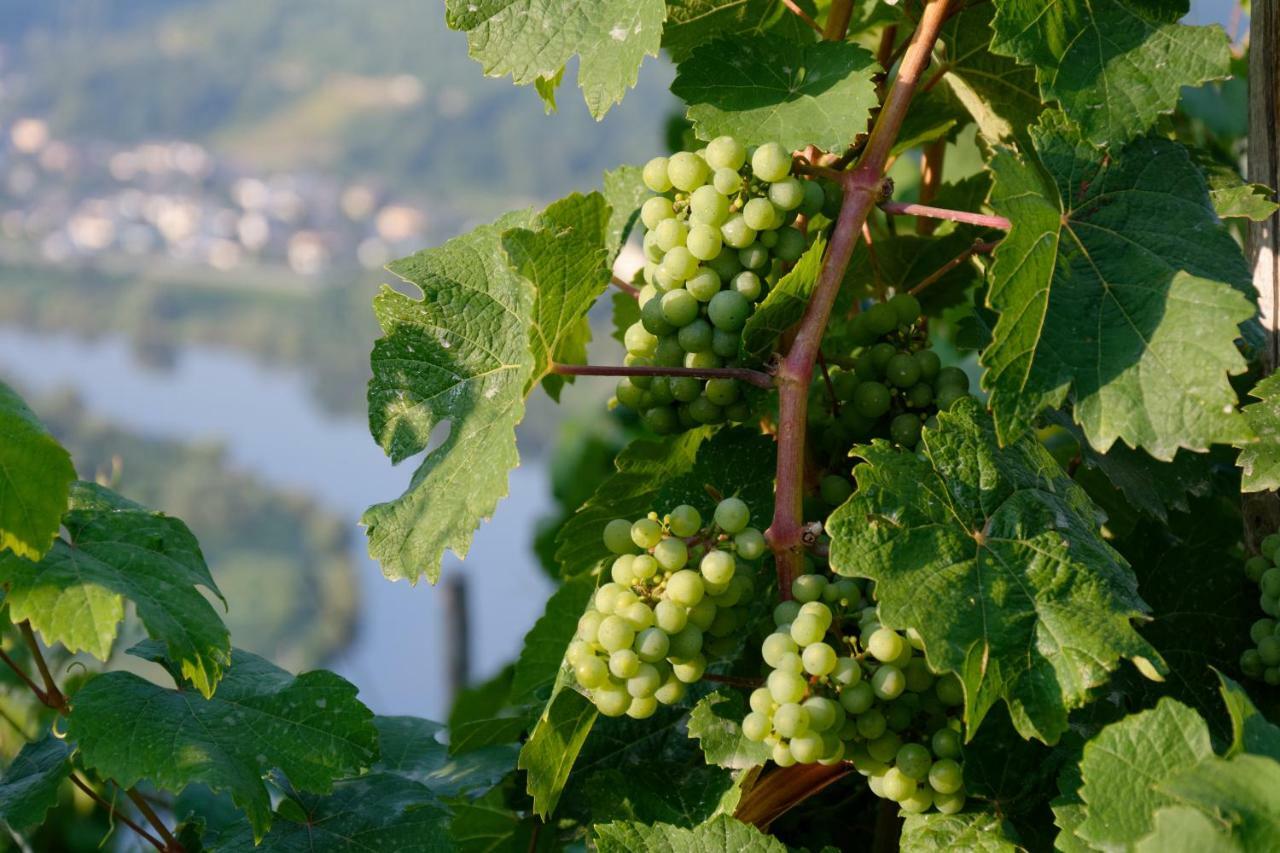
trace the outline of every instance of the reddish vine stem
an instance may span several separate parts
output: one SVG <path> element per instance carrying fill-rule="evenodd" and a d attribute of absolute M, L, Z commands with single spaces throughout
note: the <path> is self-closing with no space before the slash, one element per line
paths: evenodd
<path fill-rule="evenodd" d="M 639 299 L 639 290 L 633 285 L 614 275 L 611 280 L 612 285 L 635 298 Z"/>
<path fill-rule="evenodd" d="M 125 791 L 127 797 L 131 800 L 151 826 L 157 830 L 165 842 L 165 850 L 171 853 L 180 853 L 184 849 L 144 797 L 135 788 L 130 788 Z"/>
<path fill-rule="evenodd" d="M 783 4 L 792 12 L 798 16 L 803 22 L 820 35 L 823 35 L 823 28 L 799 6 L 792 0 L 783 0 Z"/>
<path fill-rule="evenodd" d="M 840 409 L 839 404 L 833 383 L 831 379 L 827 363 L 820 349 L 817 355 L 817 363 L 821 370 L 825 386 L 831 399 L 831 411 L 833 416 L 838 417 L 840 413 Z"/>
<path fill-rule="evenodd" d="M 578 365 L 554 363 L 549 366 L 549 372 L 553 374 L 575 376 L 682 376 L 707 379 L 716 378 L 735 379 L 766 389 L 774 387 L 774 378 L 767 373 L 746 368 L 693 368 L 646 366 L 598 365 Z"/>
<path fill-rule="evenodd" d="M 42 704 L 49 705 L 48 699 L 45 695 L 43 690 L 39 687 L 13 658 L 0 648 L 0 658 L 28 687 Z"/>
<path fill-rule="evenodd" d="M 936 195 L 941 183 L 947 143 L 945 138 L 934 141 L 924 149 L 921 164 L 921 185 L 919 193 L 920 204 L 931 204 Z M 916 223 L 916 232 L 923 236 L 931 236 L 937 225 L 937 221 L 927 217 L 918 217 Z"/>
<path fill-rule="evenodd" d="M 948 11 L 951 0 L 932 0 L 926 7 L 854 170 L 844 175 L 845 195 L 818 279 L 789 351 L 778 366 L 779 406 L 775 512 L 766 536 L 775 557 L 780 595 L 785 600 L 791 598 L 791 581 L 798 574 L 803 556 L 803 501 L 806 418 L 810 378 L 831 311 L 863 224 L 882 194 L 885 166 Z"/>
<path fill-rule="evenodd" d="M 758 688 L 764 684 L 763 679 L 721 675 L 710 673 L 705 673 L 701 676 L 703 680 L 744 688 Z"/>
<path fill-rule="evenodd" d="M 99 805 L 104 808 L 113 819 L 117 819 L 146 841 L 164 853 L 166 849 L 165 843 L 148 832 L 138 824 L 116 809 L 113 803 L 109 802 L 99 794 L 86 782 L 73 772 L 69 776 L 72 783 Z"/>
<path fill-rule="evenodd" d="M 24 620 L 18 626 L 31 652 L 36 665 L 44 683 L 43 702 L 63 714 L 67 713 L 67 702 L 65 697 L 61 692 L 49 668 L 28 621 Z"/>
<path fill-rule="evenodd" d="M 942 278 L 948 273 L 972 257 L 977 254 L 985 254 L 991 252 L 997 244 L 992 242 L 975 241 L 972 245 L 919 282 L 909 292 L 912 296 L 917 295 L 928 287 Z"/>
<path fill-rule="evenodd" d="M 968 224 L 1008 231 L 1012 225 L 1009 219 L 1001 216 L 954 210 L 907 202 L 884 201 L 878 206 L 888 214 L 906 215 L 953 221 Z"/>
<path fill-rule="evenodd" d="M 823 29 L 822 36 L 824 40 L 833 41 L 841 41 L 846 37 L 853 10 L 853 0 L 832 0 L 825 28 Z"/>

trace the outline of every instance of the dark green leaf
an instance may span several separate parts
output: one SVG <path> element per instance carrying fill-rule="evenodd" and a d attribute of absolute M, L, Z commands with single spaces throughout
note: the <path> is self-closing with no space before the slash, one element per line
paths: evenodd
<path fill-rule="evenodd" d="M 663 34 L 662 45 L 676 63 L 683 62 L 696 47 L 719 38 L 733 36 L 754 36 L 769 33 L 796 41 L 812 41 L 815 36 L 780 0 L 667 0 L 668 16 Z"/>
<path fill-rule="evenodd" d="M 379 717 L 373 719 L 378 732 L 379 758 L 373 770 L 396 775 L 421 784 L 441 798 L 465 795 L 473 796 L 488 790 L 514 769 L 519 749 L 514 743 L 496 745 L 469 751 L 462 755 L 451 757 L 440 737 L 445 727 L 432 721 L 408 716 Z"/>
<path fill-rule="evenodd" d="M 635 767 L 606 769 L 590 774 L 583 785 L 591 802 L 591 819 L 596 824 L 617 821 L 630 821 L 642 823 L 662 823 L 689 828 L 711 819 L 716 813 L 731 813 L 740 794 L 730 773 L 715 767 L 690 767 L 685 765 L 655 761 Z"/>
<path fill-rule="evenodd" d="M 688 723 L 689 736 L 698 739 L 708 763 L 731 769 L 740 769 L 764 764 L 769 758 L 770 750 L 765 744 L 748 740 L 742 733 L 741 722 L 747 711 L 746 703 L 738 692 L 718 691 L 706 695 L 695 705 Z"/>
<path fill-rule="evenodd" d="M 1195 807 L 1215 821 L 1220 835 L 1240 851 L 1266 851 L 1280 849 L 1280 763 L 1273 759 L 1250 755 L 1239 755 L 1229 760 L 1212 757 L 1190 768 L 1186 768 L 1161 785 L 1162 790 L 1179 802 Z M 1174 828 L 1161 824 L 1157 829 L 1160 834 L 1148 842 L 1153 850 L 1159 850 L 1161 841 L 1178 841 L 1165 833 Z"/>
<path fill-rule="evenodd" d="M 0 777 L 0 820 L 12 828 L 20 830 L 42 824 L 49 809 L 56 804 L 60 787 L 71 771 L 70 761 L 71 747 L 67 742 L 51 735 L 46 735 L 39 740 L 24 745 Z"/>
<path fill-rule="evenodd" d="M 1034 123 L 1042 107 L 1033 71 L 991 51 L 992 32 L 990 27 L 995 4 L 981 3 L 966 7 L 961 14 L 954 15 L 944 25 L 942 37 L 948 72 L 942 79 L 973 118 L 981 134 L 990 141 L 1008 141 L 1025 137 L 1026 129 Z"/>
<path fill-rule="evenodd" d="M 1228 758 L 1241 754 L 1254 754 L 1280 760 L 1280 728 L 1266 719 L 1259 711 L 1240 685 L 1226 676 L 1219 674 L 1222 697 L 1227 707 L 1232 723 L 1233 734 L 1232 745 L 1227 754 Z"/>
<path fill-rule="evenodd" d="M 511 692 L 511 702 L 518 704 L 536 700 L 537 695 L 552 685 L 561 666 L 566 648 L 577 630 L 577 623 L 594 591 L 596 583 L 592 577 L 582 575 L 565 582 L 549 599 L 544 613 L 525 636 L 522 651 L 516 663 Z"/>

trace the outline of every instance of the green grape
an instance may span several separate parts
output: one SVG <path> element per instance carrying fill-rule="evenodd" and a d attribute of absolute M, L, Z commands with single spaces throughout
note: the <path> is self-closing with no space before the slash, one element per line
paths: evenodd
<path fill-rule="evenodd" d="M 728 217 L 730 205 L 728 198 L 716 190 L 715 186 L 705 185 L 695 190 L 691 195 L 689 200 L 690 220 L 695 223 L 705 224 L 709 227 L 719 226 Z"/>
<path fill-rule="evenodd" d="M 860 381 L 859 377 L 855 373 L 838 368 L 834 368 L 829 372 L 837 399 L 843 402 L 851 399 L 852 395 Z"/>
<path fill-rule="evenodd" d="M 740 332 L 717 329 L 713 329 L 712 348 L 713 353 L 723 358 L 732 358 L 736 356 L 739 350 L 741 342 L 741 336 Z"/>
<path fill-rule="evenodd" d="M 693 536 L 701 529 L 702 521 L 700 514 L 696 508 L 686 504 L 682 504 L 674 508 L 668 516 L 670 530 L 675 536 L 686 537 Z"/>
<path fill-rule="evenodd" d="M 655 336 L 660 337 L 672 334 L 677 329 L 664 317 L 661 299 L 651 299 L 641 307 L 641 324 L 647 332 Z"/>
<path fill-rule="evenodd" d="M 748 300 L 753 302 L 759 299 L 762 293 L 762 283 L 759 276 L 754 272 L 747 270 L 737 274 L 730 282 L 731 288 Z"/>
<path fill-rule="evenodd" d="M 630 702 L 626 711 L 626 715 L 634 719 L 640 720 L 649 718 L 655 713 L 658 702 L 656 697 L 633 697 Z"/>
<path fill-rule="evenodd" d="M 1280 685 L 1280 667 L 1267 667 L 1263 674 L 1263 679 L 1265 683 L 1271 686 L 1275 686 Z"/>
<path fill-rule="evenodd" d="M 706 659 L 700 655 L 696 655 L 691 658 L 679 663 L 673 663 L 672 667 L 677 680 L 687 684 L 693 683 L 701 679 L 706 667 Z"/>
<path fill-rule="evenodd" d="M 669 158 L 667 172 L 672 185 L 678 190 L 690 192 L 704 184 L 709 174 L 708 164 L 696 154 L 689 152 L 678 152 Z"/>
<path fill-rule="evenodd" d="M 616 614 L 608 616 L 602 621 L 598 630 L 597 641 L 606 651 L 611 653 L 618 650 L 631 647 L 635 637 L 635 632 L 628 622 Z"/>
<path fill-rule="evenodd" d="M 777 245 L 778 239 L 778 231 L 772 230 L 770 231 L 763 231 L 758 234 L 756 242 L 769 249 L 773 249 Z"/>
<path fill-rule="evenodd" d="M 800 702 L 804 695 L 806 687 L 804 679 L 796 673 L 783 670 L 775 670 L 766 678 L 766 684 L 774 701 L 781 704 Z"/>
<path fill-rule="evenodd" d="M 780 742 L 773 746 L 771 753 L 771 760 L 779 767 L 783 768 L 795 765 L 796 761 L 790 750 L 789 746 L 786 743 Z"/>
<path fill-rule="evenodd" d="M 914 414 L 903 414 L 895 417 L 890 424 L 890 437 L 896 443 L 909 449 L 914 448 L 920 439 L 922 423 L 919 416 Z"/>
<path fill-rule="evenodd" d="M 615 395 L 620 403 L 630 408 L 638 410 L 643 407 L 644 390 L 637 385 L 628 378 L 624 378 L 619 380 L 615 387 Z"/>
<path fill-rule="evenodd" d="M 931 739 L 931 747 L 934 755 L 941 759 L 956 759 L 961 755 L 962 742 L 959 733 L 949 728 L 941 728 L 934 732 Z"/>
<path fill-rule="evenodd" d="M 647 330 L 639 321 L 630 325 L 624 334 L 624 344 L 629 353 L 644 356 L 654 356 L 658 342 L 658 338 Z"/>
<path fill-rule="evenodd" d="M 606 716 L 613 717 L 623 716 L 631 705 L 632 698 L 622 685 L 611 683 L 606 683 L 592 690 L 592 699 L 598 710 Z"/>
<path fill-rule="evenodd" d="M 1263 594 L 1259 600 L 1259 606 L 1266 615 L 1276 617 L 1280 617 L 1280 602 L 1276 597 Z"/>
<path fill-rule="evenodd" d="M 807 180 L 802 182 L 803 196 L 800 212 L 805 215 L 811 217 L 822 211 L 825 199 L 824 193 L 820 184 L 815 181 Z"/>
<path fill-rule="evenodd" d="M 632 564 L 634 560 L 633 555 L 625 554 L 615 559 L 611 566 L 610 576 L 614 582 L 624 586 L 632 584 L 635 580 L 632 569 Z"/>
<path fill-rule="evenodd" d="M 747 560 L 755 560 L 762 556 L 765 552 L 767 545 L 765 538 L 762 532 L 755 528 L 746 528 L 734 536 L 734 544 L 738 555 Z"/>
<path fill-rule="evenodd" d="M 919 409 L 923 409 L 927 407 L 932 403 L 934 398 L 932 387 L 924 382 L 921 382 L 908 389 L 904 395 L 904 401 L 909 408 Z"/>
<path fill-rule="evenodd" d="M 662 683 L 661 673 L 650 663 L 642 663 L 638 669 L 637 673 L 626 681 L 626 689 L 633 698 L 641 698 L 652 697 Z"/>
<path fill-rule="evenodd" d="M 918 657 L 912 657 L 902 669 L 906 680 L 906 689 L 914 693 L 922 693 L 930 689 L 935 681 L 935 677 L 923 659 Z"/>
<path fill-rule="evenodd" d="M 962 686 L 958 678 L 952 673 L 939 678 L 935 686 L 935 692 L 944 705 L 951 706 L 958 706 L 964 704 L 964 695 Z"/>
<path fill-rule="evenodd" d="M 640 658 L 634 650 L 629 648 L 617 650 L 609 655 L 608 668 L 613 677 L 625 680 L 633 676 L 638 672 L 641 662 Z"/>
<path fill-rule="evenodd" d="M 914 354 L 915 358 L 920 371 L 921 378 L 926 381 L 933 380 L 938 374 L 941 368 L 941 364 L 940 359 L 936 353 L 931 350 L 922 350 Z"/>
<path fill-rule="evenodd" d="M 668 634 L 660 628 L 654 627 L 647 627 L 637 635 L 634 641 L 633 648 L 641 660 L 649 663 L 653 663 L 665 659 L 669 653 L 670 641 Z"/>
<path fill-rule="evenodd" d="M 675 327 L 683 327 L 693 322 L 699 315 L 699 304 L 695 297 L 686 290 L 681 288 L 669 291 L 662 296 L 661 307 L 664 318 Z"/>
<path fill-rule="evenodd" d="M 660 265 L 659 274 L 664 274 L 674 283 L 667 290 L 672 291 L 675 284 L 683 282 L 696 273 L 698 266 L 698 260 L 686 246 L 677 246 L 666 253 Z M 668 291 L 663 296 L 671 295 Z"/>
<path fill-rule="evenodd" d="M 894 309 L 886 303 L 877 303 L 866 310 L 863 314 L 866 323 L 875 338 L 888 334 L 898 326 L 898 317 Z"/>
<path fill-rule="evenodd" d="M 742 723 L 743 736 L 754 742 L 762 742 L 770 731 L 771 725 L 769 718 L 763 713 L 752 711 L 745 716 Z"/>
<path fill-rule="evenodd" d="M 918 300 L 913 295 L 904 292 L 895 295 L 887 303 L 894 311 L 900 326 L 907 326 L 915 322 L 921 313 L 921 306 Z"/>
<path fill-rule="evenodd" d="M 670 377 L 670 385 L 673 397 L 677 400 L 683 402 L 689 402 L 697 398 L 701 391 L 702 386 L 700 380 L 686 376 Z"/>
<path fill-rule="evenodd" d="M 790 738 L 804 735 L 809 729 L 809 711 L 795 702 L 786 702 L 781 704 L 774 713 L 772 720 L 774 730 L 784 737 Z"/>
<path fill-rule="evenodd" d="M 881 627 L 875 630 L 870 636 L 866 644 L 868 652 L 879 661 L 887 663 L 897 659 L 907 647 L 905 640 L 898 634 L 890 629 Z"/>
<path fill-rule="evenodd" d="M 770 260 L 770 255 L 767 248 L 757 242 L 739 250 L 738 255 L 742 266 L 749 270 L 766 271 Z"/>
<path fill-rule="evenodd" d="M 745 146 L 732 136 L 724 135 L 715 138 L 708 143 L 706 149 L 706 160 L 714 168 L 718 170 L 724 169 L 736 172 L 745 164 L 747 154 Z"/>
<path fill-rule="evenodd" d="M 1277 624 L 1276 620 L 1269 618 L 1263 618 L 1256 621 L 1251 625 L 1250 632 L 1251 639 L 1255 644 L 1260 642 L 1263 638 L 1274 636 Z"/>
<path fill-rule="evenodd" d="M 929 775 L 932 763 L 932 757 L 928 748 L 920 744 L 912 743 L 905 743 L 897 752 L 895 764 L 898 769 L 908 776 L 918 781 L 922 781 Z"/>
<path fill-rule="evenodd" d="M 636 549 L 631 539 L 631 523 L 623 519 L 614 519 L 605 526 L 603 533 L 604 546 L 614 554 L 630 554 Z"/>
<path fill-rule="evenodd" d="M 721 288 L 721 279 L 715 270 L 705 266 L 699 268 L 695 274 L 685 281 L 685 287 L 697 300 L 704 303 L 710 300 Z"/>
<path fill-rule="evenodd" d="M 940 760 L 932 764 L 928 770 L 928 778 L 930 786 L 938 793 L 947 794 L 952 794 L 960 791 L 963 786 L 963 771 L 961 766 L 955 761 L 949 758 Z"/>
<path fill-rule="evenodd" d="M 952 794 L 943 794 L 935 791 L 933 802 L 934 807 L 941 813 L 945 815 L 955 814 L 961 811 L 964 807 L 966 799 L 964 792 L 960 791 Z"/>
<path fill-rule="evenodd" d="M 1274 559 L 1277 550 L 1280 550 L 1280 534 L 1274 533 L 1263 538 L 1260 544 L 1260 551 L 1262 555 L 1268 559 Z"/>
<path fill-rule="evenodd" d="M 716 550 L 710 550 L 702 559 L 699 567 L 701 573 L 706 581 L 715 584 L 724 584 L 729 582 L 732 578 L 736 569 L 736 565 L 733 554 L 726 551 Z"/>
<path fill-rule="evenodd" d="M 866 746 L 868 754 L 876 761 L 888 765 L 893 762 L 902 744 L 902 738 L 895 732 L 885 732 L 879 736 L 869 740 Z"/>
<path fill-rule="evenodd" d="M 793 579 L 791 589 L 793 598 L 801 604 L 817 601 L 821 596 L 827 582 L 825 577 L 815 574 L 802 574 Z"/>
<path fill-rule="evenodd" d="M 819 618 L 801 613 L 791 624 L 790 634 L 799 646 L 803 647 L 820 641 L 825 633 L 825 628 Z"/>
<path fill-rule="evenodd" d="M 839 701 L 848 713 L 856 715 L 862 715 L 869 711 L 875 700 L 874 692 L 869 683 L 865 681 L 857 681 L 840 692 Z"/>
<path fill-rule="evenodd" d="M 790 173 L 791 165 L 791 158 L 788 152 L 775 142 L 768 142 L 757 148 L 751 157 L 752 170 L 756 177 L 763 181 L 772 183 L 783 180 Z"/>
<path fill-rule="evenodd" d="M 956 401 L 966 398 L 969 396 L 967 391 L 962 390 L 954 386 L 940 386 L 937 391 L 936 398 L 936 405 L 939 411 L 948 411 Z"/>
<path fill-rule="evenodd" d="M 871 349 L 871 357 L 877 373 L 877 378 L 884 378 L 889 361 L 898 354 L 898 350 L 893 344 L 886 342 L 882 342 L 874 345 Z"/>
<path fill-rule="evenodd" d="M 745 529 L 750 519 L 750 511 L 745 502 L 736 497 L 728 497 L 719 502 L 714 513 L 714 521 L 723 531 L 732 535 Z"/>
<path fill-rule="evenodd" d="M 798 615 L 801 603 L 793 600 L 781 602 L 775 606 L 772 614 L 775 625 L 789 625 L 795 618 Z"/>
<path fill-rule="evenodd" d="M 726 196 L 732 196 L 741 191 L 743 184 L 742 178 L 736 170 L 725 168 L 717 168 L 713 175 L 712 184 L 717 191 Z"/>
<path fill-rule="evenodd" d="M 890 383 L 900 388 L 908 388 L 916 384 L 921 378 L 919 367 L 914 357 L 910 354 L 900 352 L 891 357 L 885 367 L 885 374 Z"/>
<path fill-rule="evenodd" d="M 666 435 L 676 432 L 680 427 L 676 413 L 669 407 L 656 407 L 646 411 L 643 416 L 643 421 L 648 428 L 658 435 Z"/>
<path fill-rule="evenodd" d="M 608 583 L 601 586 L 596 592 L 593 598 L 594 606 L 598 612 L 595 627 L 597 632 L 600 623 L 605 615 L 612 613 L 619 595 L 625 589 L 618 584 Z M 593 631 L 590 637 L 585 636 L 582 638 L 594 641 L 597 633 Z M 580 629 L 582 624 L 580 619 Z"/>
<path fill-rule="evenodd" d="M 829 607 L 821 601 L 816 600 L 814 601 L 806 602 L 801 605 L 798 616 L 810 616 L 818 620 L 824 632 L 829 629 L 833 621 L 833 615 Z"/>
<path fill-rule="evenodd" d="M 952 387 L 965 392 L 969 391 L 970 383 L 968 375 L 958 367 L 948 366 L 939 370 L 934 385 L 940 390 Z"/>
<path fill-rule="evenodd" d="M 636 547 L 647 550 L 658 544 L 662 537 L 662 526 L 656 521 L 649 518 L 642 518 L 632 524 L 630 532 L 631 538 Z"/>
<path fill-rule="evenodd" d="M 804 671 L 816 676 L 824 676 L 833 671 L 835 667 L 837 658 L 835 651 L 832 647 L 822 642 L 816 642 L 806 647 L 801 655 Z"/>
<path fill-rule="evenodd" d="M 680 538 L 665 538 L 654 547 L 653 556 L 659 566 L 666 571 L 673 572 L 683 568 L 688 560 L 688 549 L 686 543 Z"/>
<path fill-rule="evenodd" d="M 900 802 L 909 798 L 915 794 L 918 786 L 917 781 L 904 773 L 898 767 L 891 767 L 884 775 L 881 783 L 887 799 Z"/>
<path fill-rule="evenodd" d="M 822 754 L 824 746 L 822 738 L 816 735 L 808 734 L 792 738 L 789 745 L 790 752 L 797 763 L 804 764 L 814 764 Z"/>
<path fill-rule="evenodd" d="M 708 400 L 718 406 L 727 406 L 735 402 L 739 396 L 738 384 L 731 379 L 714 378 L 707 381 L 704 392 Z M 709 340 L 711 335 L 707 334 Z"/>
<path fill-rule="evenodd" d="M 753 198 L 744 205 L 742 213 L 746 225 L 757 232 L 777 228 L 781 223 L 781 217 L 777 209 L 768 198 Z"/>
<path fill-rule="evenodd" d="M 1280 596 L 1280 568 L 1273 567 L 1264 572 L 1259 580 L 1259 586 L 1263 594 L 1268 596 L 1275 597 Z"/>
<path fill-rule="evenodd" d="M 880 379 L 879 370 L 875 363 L 874 357 L 870 351 L 865 351 L 856 358 L 854 364 L 854 370 L 855 374 L 860 381 L 873 381 Z"/>
<path fill-rule="evenodd" d="M 673 602 L 689 607 L 697 605 L 702 599 L 705 593 L 705 587 L 702 577 L 695 571 L 684 569 L 674 573 L 667 581 L 667 595 Z"/>
<path fill-rule="evenodd" d="M 740 249 L 752 244 L 756 238 L 756 230 L 749 225 L 741 213 L 734 213 L 721 226 L 721 232 L 724 244 L 736 249 Z M 735 255 L 735 263 L 738 261 Z"/>
<path fill-rule="evenodd" d="M 918 786 L 914 793 L 898 802 L 902 811 L 908 814 L 922 814 L 928 811 L 934 801 L 934 791 L 927 786 Z"/>
<path fill-rule="evenodd" d="M 857 716 L 857 731 L 863 738 L 872 739 L 882 736 L 887 728 L 887 722 L 884 715 L 879 709 L 873 707 Z M 850 689 L 856 690 L 860 687 L 866 687 L 868 693 L 872 693 L 870 686 L 867 682 L 862 682 Z"/>
<path fill-rule="evenodd" d="M 653 231 L 655 241 L 664 252 L 668 252 L 675 248 L 685 246 L 689 230 L 688 226 L 678 219 L 668 218 L 660 222 Z"/>
<path fill-rule="evenodd" d="M 708 599 L 705 598 L 689 608 L 689 621 L 700 630 L 706 630 L 710 625 L 714 618 L 716 610 L 716 605 Z"/>
<path fill-rule="evenodd" d="M 686 352 L 711 352 L 713 337 L 713 328 L 708 322 L 701 318 L 697 318 L 677 331 L 677 341 Z"/>
<path fill-rule="evenodd" d="M 800 207 L 804 201 L 805 191 L 801 181 L 793 177 L 789 177 L 774 183 L 770 186 L 768 192 L 769 200 L 778 208 L 784 211 L 790 211 Z"/>
<path fill-rule="evenodd" d="M 708 399 L 705 395 L 701 395 L 689 404 L 689 414 L 695 422 L 701 424 L 715 424 L 725 421 L 723 409 Z"/>
<path fill-rule="evenodd" d="M 906 687 L 905 677 L 899 668 L 890 664 L 884 664 L 872 675 L 871 684 L 876 697 L 883 700 L 893 700 L 902 694 Z"/>
<path fill-rule="evenodd" d="M 779 659 L 776 668 L 777 670 L 800 674 L 804 672 L 802 659 L 798 653 L 791 652 L 782 655 Z"/>
<path fill-rule="evenodd" d="M 674 660 L 691 660 L 697 657 L 701 651 L 703 642 L 703 632 L 697 625 L 687 624 L 685 628 L 673 635 L 670 635 L 668 656 Z"/>
<path fill-rule="evenodd" d="M 762 644 L 761 651 L 763 660 L 772 668 L 777 669 L 784 654 L 794 653 L 798 650 L 798 646 L 788 633 L 775 632 L 767 635 Z"/>
<path fill-rule="evenodd" d="M 669 377 L 661 376 L 653 377 L 650 387 L 651 402 L 655 405 L 660 406 L 664 406 L 668 405 L 674 401 L 674 396 L 671 394 L 670 387 Z"/>
<path fill-rule="evenodd" d="M 691 255 L 697 260 L 705 261 L 715 257 L 721 252 L 722 238 L 718 229 L 710 225 L 698 224 L 693 226 L 686 240 L 686 247 Z M 687 279 L 697 272 L 691 274 L 685 278 Z"/>
<path fill-rule="evenodd" d="M 820 494 L 823 501 L 830 506 L 839 506 L 853 493 L 853 485 L 843 477 L 836 475 L 827 475 L 820 481 Z"/>
<path fill-rule="evenodd" d="M 652 236 L 656 245 L 657 236 L 655 230 L 666 221 L 672 221 L 675 214 L 672 202 L 666 198 L 659 195 L 648 199 L 641 205 L 640 216 L 641 220 L 648 232 L 645 236 L 646 241 Z"/>
<path fill-rule="evenodd" d="M 799 230 L 789 227 L 784 227 L 777 231 L 777 243 L 773 250 L 774 255 L 780 260 L 786 262 L 794 262 L 802 256 L 806 247 L 805 237 Z"/>
<path fill-rule="evenodd" d="M 592 689 L 607 683 L 610 671 L 604 661 L 597 657 L 591 656 L 582 659 L 575 667 L 574 671 L 575 677 L 579 684 L 585 688 Z"/>
<path fill-rule="evenodd" d="M 1280 665 L 1280 638 L 1273 636 L 1268 636 L 1257 642 L 1257 650 L 1262 663 L 1267 667 L 1272 667 Z"/>
<path fill-rule="evenodd" d="M 1272 563 L 1267 558 L 1260 555 L 1256 555 L 1247 559 L 1244 565 L 1246 577 L 1250 580 L 1255 582 L 1259 581 L 1263 573 L 1272 567 Z"/>
<path fill-rule="evenodd" d="M 862 673 L 861 667 L 855 659 L 847 657 L 841 657 L 836 660 L 836 664 L 830 675 L 832 680 L 843 688 L 860 682 Z"/>
<path fill-rule="evenodd" d="M 826 732 L 836 726 L 838 722 L 843 724 L 844 712 L 837 702 L 825 697 L 814 696 L 807 699 L 802 703 L 802 707 L 808 712 L 810 730 L 817 732 Z"/>
<path fill-rule="evenodd" d="M 889 411 L 891 404 L 891 396 L 887 387 L 881 383 L 872 381 L 859 385 L 855 392 L 852 404 L 857 413 L 867 418 L 878 418 Z"/>
<path fill-rule="evenodd" d="M 659 156 L 651 159 L 645 164 L 642 170 L 642 180 L 646 187 L 655 193 L 664 193 L 671 189 L 671 183 L 667 173 L 668 165 L 668 158 Z"/>
<path fill-rule="evenodd" d="M 687 608 L 665 598 L 658 601 L 654 609 L 656 626 L 670 635 L 678 634 L 687 624 L 688 615 Z"/>

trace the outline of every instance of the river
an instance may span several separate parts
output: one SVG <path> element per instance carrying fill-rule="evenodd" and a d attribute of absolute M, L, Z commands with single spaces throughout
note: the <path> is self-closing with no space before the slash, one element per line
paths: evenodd
<path fill-rule="evenodd" d="M 355 524 L 367 505 L 394 497 L 407 485 L 415 459 L 393 467 L 370 436 L 363 419 L 335 416 L 317 407 L 300 372 L 268 367 L 234 351 L 184 346 L 171 366 L 157 369 L 136 359 L 126 339 L 109 336 L 90 341 L 68 335 L 30 334 L 3 327 L 0 331 L 0 373 L 18 381 L 34 397 L 63 389 L 75 390 L 90 412 L 143 435 L 166 439 L 219 441 L 225 448 L 231 464 L 254 472 L 267 482 L 304 493 Z M 362 699 L 379 713 L 419 715 L 439 719 L 447 713 L 441 597 L 427 583 L 388 582 L 367 555 L 362 531 L 353 540 L 362 597 L 357 637 L 333 667 L 360 687 Z M 551 504 L 545 466 L 535 458 L 526 460 L 510 477 L 510 494 L 476 536 L 465 564 L 471 607 L 473 677 L 482 678 L 496 671 L 519 651 L 523 636 L 539 615 L 552 588 L 531 551 L 535 523 Z M 461 562 L 450 554 L 444 572 L 464 571 Z"/>

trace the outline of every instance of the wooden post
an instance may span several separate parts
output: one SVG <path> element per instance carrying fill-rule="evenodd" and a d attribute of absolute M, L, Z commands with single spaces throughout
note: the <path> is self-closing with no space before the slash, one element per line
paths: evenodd
<path fill-rule="evenodd" d="M 1251 7 L 1249 82 L 1249 126 L 1247 180 L 1275 188 L 1280 184 L 1280 0 L 1254 0 Z M 1274 215 L 1264 222 L 1250 222 L 1246 250 L 1258 295 L 1262 324 L 1268 337 L 1263 354 L 1264 373 L 1272 373 L 1280 364 L 1280 215 Z M 1274 493 L 1245 495 L 1244 506 L 1247 545 L 1254 550 L 1263 536 L 1280 528 L 1280 498 Z"/>
<path fill-rule="evenodd" d="M 446 658 L 446 676 L 450 705 L 455 701 L 460 691 L 467 686 L 470 676 L 470 647 L 468 602 L 466 578 L 460 572 L 450 572 L 441 585 L 441 603 L 444 614 L 444 639 L 443 646 Z"/>

